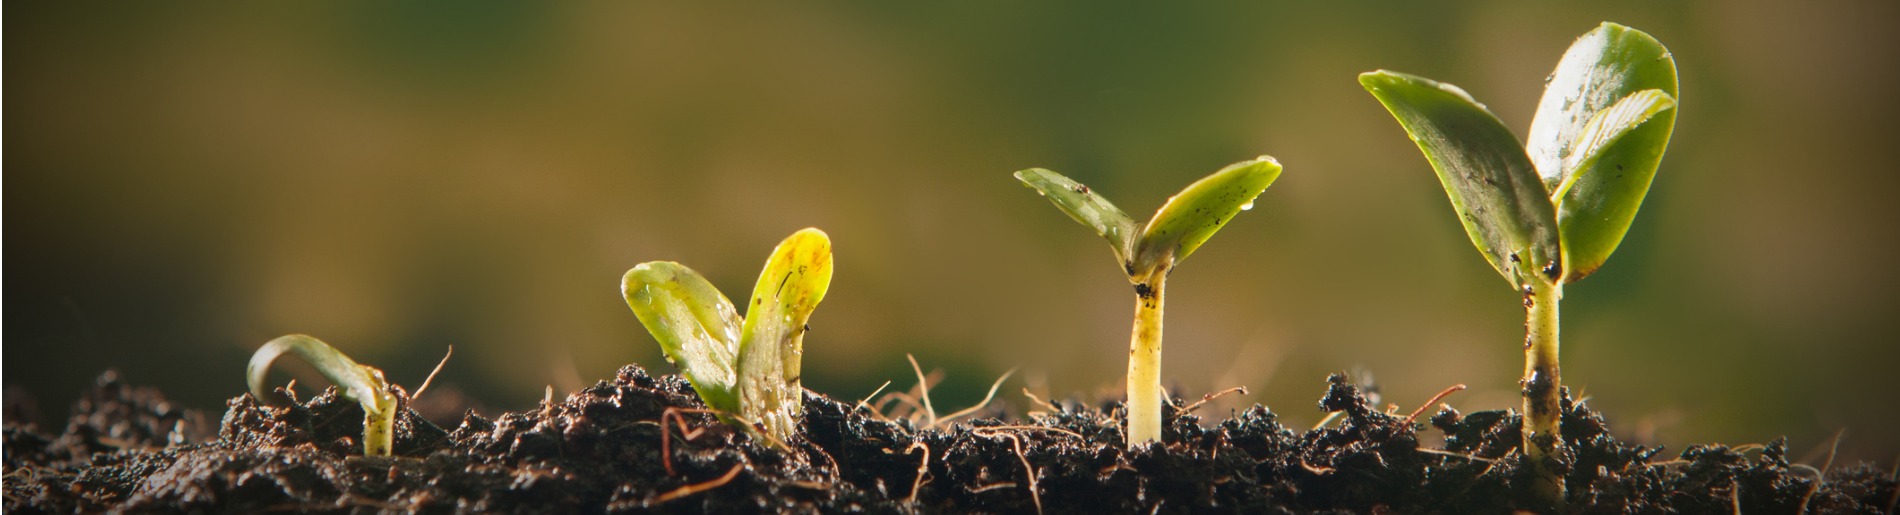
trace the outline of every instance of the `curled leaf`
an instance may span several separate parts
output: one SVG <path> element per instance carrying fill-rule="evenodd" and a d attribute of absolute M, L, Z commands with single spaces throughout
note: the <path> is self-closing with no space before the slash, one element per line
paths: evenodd
<path fill-rule="evenodd" d="M 808 328 L 808 319 L 827 292 L 833 269 L 831 242 L 822 230 L 807 228 L 794 233 L 775 248 L 759 277 L 740 334 L 738 350 L 739 401 L 744 414 L 783 441 L 795 434 L 802 411 L 801 363 L 803 338 Z"/>
<path fill-rule="evenodd" d="M 1656 89 L 1673 98 L 1677 96 L 1677 71 L 1670 52 L 1649 34 L 1617 24 L 1607 22 L 1582 36 L 1567 50 L 1549 79 L 1533 120 L 1525 146 L 1539 173 L 1552 191 L 1579 171 L 1574 165 L 1582 160 L 1572 155 L 1589 122 L 1600 112 L 1629 96 L 1645 90 Z M 1659 140 L 1645 141 L 1645 145 L 1665 146 L 1671 129 L 1662 128 Z M 1673 126 L 1671 118 L 1661 125 Z"/>
<path fill-rule="evenodd" d="M 1568 274 L 1565 281 L 1575 281 L 1594 273 L 1622 241 L 1649 188 L 1673 130 L 1678 83 L 1676 68 L 1669 51 L 1647 33 L 1608 22 L 1573 43 L 1551 77 L 1531 128 L 1527 149 L 1552 191 L 1562 235 Z"/>
<path fill-rule="evenodd" d="M 284 336 L 266 343 L 255 352 L 247 368 L 247 381 L 252 395 L 261 401 L 270 398 L 266 380 L 270 369 L 277 359 L 286 354 L 294 355 L 302 358 L 339 389 L 344 397 L 359 403 L 365 413 L 364 453 L 368 456 L 390 456 L 393 440 L 393 423 L 398 403 L 379 369 L 359 364 L 325 342 L 306 335 L 297 334 Z"/>
<path fill-rule="evenodd" d="M 1460 88 L 1420 77 L 1381 70 L 1360 75 L 1359 81 L 1400 123 L 1431 163 L 1471 239 L 1489 263 L 1516 289 L 1533 276 L 1554 282 L 1563 268 L 1555 210 L 1544 186 L 1519 142 L 1501 122 Z"/>
<path fill-rule="evenodd" d="M 703 277 L 689 268 L 674 262 L 651 262 L 638 265 L 624 274 L 622 283 L 623 295 L 632 310 L 659 343 L 667 359 L 679 367 L 708 407 L 729 413 L 739 413 L 735 371 L 738 352 L 740 319 L 730 301 Z"/>

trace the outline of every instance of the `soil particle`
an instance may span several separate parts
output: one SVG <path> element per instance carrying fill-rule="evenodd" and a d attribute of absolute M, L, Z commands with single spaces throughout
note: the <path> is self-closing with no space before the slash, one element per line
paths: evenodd
<path fill-rule="evenodd" d="M 469 411 L 447 431 L 405 409 L 397 419 L 395 457 L 361 457 L 362 410 L 330 391 L 288 407 L 263 406 L 247 395 L 233 398 L 215 429 L 199 413 L 172 405 L 154 389 L 130 387 L 108 372 L 79 403 L 63 433 L 51 438 L 10 420 L 5 428 L 5 491 L 7 512 L 376 512 L 389 511 L 555 513 L 655 512 L 1090 513 L 1503 513 L 1528 506 L 1527 467 L 1518 466 L 1519 417 L 1503 410 L 1462 414 L 1448 407 L 1430 418 L 1430 427 L 1444 434 L 1443 449 L 1421 446 L 1420 425 L 1381 411 L 1345 376 L 1333 376 L 1319 406 L 1340 416 L 1331 424 L 1307 432 L 1286 428 L 1273 411 L 1258 405 L 1212 421 L 1168 409 L 1162 444 L 1124 449 L 1121 405 L 1060 402 L 1023 420 L 986 418 L 933 429 L 807 393 L 803 431 L 790 442 L 760 442 L 708 415 L 685 380 L 627 366 L 616 377 L 527 411 L 486 418 Z M 1868 465 L 1820 470 L 1787 462 L 1785 440 L 1741 448 L 1691 446 L 1674 459 L 1659 460 L 1660 450 L 1624 444 L 1613 438 L 1601 415 L 1567 399 L 1562 406 L 1569 513 L 1732 513 L 1738 505 L 1748 512 L 1880 513 L 1896 490 L 1894 479 Z"/>

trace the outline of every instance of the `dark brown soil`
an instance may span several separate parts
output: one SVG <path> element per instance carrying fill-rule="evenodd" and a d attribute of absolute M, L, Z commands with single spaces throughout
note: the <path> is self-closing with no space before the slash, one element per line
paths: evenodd
<path fill-rule="evenodd" d="M 920 429 L 907 419 L 888 419 L 809 393 L 803 437 L 778 449 L 694 411 L 680 413 L 692 439 L 669 421 L 671 457 L 662 454 L 661 421 L 668 410 L 702 407 L 687 384 L 675 376 L 654 377 L 630 365 L 615 377 L 536 410 L 487 419 L 471 414 L 448 432 L 407 411 L 399 419 L 395 458 L 360 457 L 361 409 L 329 392 L 292 407 L 264 407 L 247 395 L 231 399 L 214 437 L 199 413 L 173 406 L 153 389 L 129 387 L 109 372 L 78 405 L 64 433 L 52 438 L 11 422 L 5 427 L 5 511 L 17 513 L 127 511 L 252 513 L 273 511 L 580 512 L 996 512 L 1105 513 L 1192 512 L 1505 513 L 1515 509 L 1580 513 L 1836 513 L 1890 513 L 1897 490 L 1893 476 L 1867 465 L 1817 470 L 1788 462 L 1783 441 L 1741 451 L 1719 446 L 1692 446 L 1673 459 L 1613 439 L 1602 418 L 1583 405 L 1565 404 L 1564 435 L 1570 454 L 1567 505 L 1560 510 L 1534 505 L 1519 489 L 1528 482 L 1515 462 L 1519 419 L 1507 412 L 1439 413 L 1425 426 L 1374 409 L 1355 386 L 1335 375 L 1319 406 L 1342 414 L 1329 428 L 1301 432 L 1279 425 L 1273 412 L 1258 406 L 1206 424 L 1193 415 L 1170 412 L 1164 445 L 1130 452 L 1122 447 L 1117 403 L 1097 408 L 1063 402 L 1058 412 L 1022 421 L 983 419 L 942 429 Z M 1445 449 L 1421 448 L 1420 430 L 1444 432 Z"/>

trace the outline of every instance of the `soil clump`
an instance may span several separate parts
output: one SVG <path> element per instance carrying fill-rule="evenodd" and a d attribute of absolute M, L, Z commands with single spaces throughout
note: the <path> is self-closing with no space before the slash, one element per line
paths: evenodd
<path fill-rule="evenodd" d="M 1893 475 L 1865 464 L 1820 470 L 1788 462 L 1785 440 L 1743 447 L 1691 446 L 1672 459 L 1659 459 L 1660 450 L 1616 441 L 1599 413 L 1565 400 L 1562 430 L 1568 460 L 1566 507 L 1537 506 L 1526 490 L 1531 480 L 1517 458 L 1520 418 L 1504 410 L 1462 414 L 1448 407 L 1419 422 L 1376 409 L 1355 384 L 1336 374 L 1318 405 L 1338 420 L 1314 431 L 1280 425 L 1276 413 L 1258 405 L 1212 421 L 1169 408 L 1161 446 L 1124 449 L 1119 402 L 1093 406 L 1061 401 L 1025 420 L 985 418 L 933 428 L 807 392 L 803 432 L 791 442 L 763 442 L 715 420 L 679 376 L 655 377 L 630 364 L 615 377 L 532 410 L 485 418 L 470 412 L 453 428 L 443 429 L 405 409 L 398 417 L 393 458 L 361 457 L 362 409 L 330 391 L 286 407 L 263 406 L 247 394 L 232 399 L 216 428 L 199 412 L 170 404 L 156 389 L 130 386 L 110 371 L 78 402 L 64 432 L 50 437 L 10 417 L 4 431 L 6 511 L 14 513 L 129 512 L 483 512 L 506 513 L 699 512 L 1048 513 L 1506 513 L 1520 509 L 1590 513 L 1880 513 L 1892 511 L 1897 487 Z M 1421 444 L 1420 431 L 1443 432 L 1443 449 Z"/>

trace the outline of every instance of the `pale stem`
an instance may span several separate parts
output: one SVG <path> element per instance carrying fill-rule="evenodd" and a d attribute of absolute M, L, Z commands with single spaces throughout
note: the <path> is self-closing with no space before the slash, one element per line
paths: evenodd
<path fill-rule="evenodd" d="M 380 409 L 371 409 L 370 403 L 365 403 L 364 436 L 364 452 L 366 456 L 390 456 L 393 446 L 393 430 L 394 418 L 397 410 L 395 405 L 380 406 Z"/>
<path fill-rule="evenodd" d="M 1136 284 L 1137 297 L 1135 317 L 1132 331 L 1127 382 L 1127 445 L 1131 448 L 1144 443 L 1159 441 L 1161 437 L 1161 411 L 1162 393 L 1159 376 L 1162 352 L 1163 288 L 1167 272 L 1165 268 L 1155 272 L 1147 279 Z"/>
<path fill-rule="evenodd" d="M 1559 360 L 1559 301 L 1562 295 L 1562 285 L 1547 283 L 1540 279 L 1532 278 L 1525 290 L 1526 320 L 1525 367 L 1522 385 L 1524 422 L 1523 427 L 1524 452 L 1540 478 L 1539 493 L 1549 500 L 1561 502 L 1564 486 L 1557 465 L 1557 449 L 1560 445 L 1561 387 Z"/>

